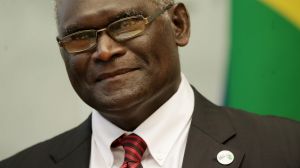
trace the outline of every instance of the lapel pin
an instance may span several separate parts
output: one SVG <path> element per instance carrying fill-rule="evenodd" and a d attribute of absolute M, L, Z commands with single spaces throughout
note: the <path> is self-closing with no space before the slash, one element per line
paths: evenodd
<path fill-rule="evenodd" d="M 227 165 L 231 164 L 234 160 L 234 155 L 231 151 L 225 150 L 221 151 L 217 154 L 217 159 L 219 163 L 223 165 Z"/>

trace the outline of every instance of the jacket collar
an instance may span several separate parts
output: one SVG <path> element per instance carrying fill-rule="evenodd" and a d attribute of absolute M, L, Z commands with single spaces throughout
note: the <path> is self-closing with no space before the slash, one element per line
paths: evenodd
<path fill-rule="evenodd" d="M 66 167 L 79 168 L 88 168 L 89 166 L 90 155 L 91 141 L 91 133 L 92 135 L 91 126 L 91 116 L 89 116 L 90 117 L 80 125 L 77 127 L 65 133 L 61 136 L 58 136 L 54 143 L 58 143 L 54 145 L 51 145 L 55 147 L 50 151 L 50 156 L 53 161 L 54 161 L 55 165 L 53 165 L 53 168 L 62 168 Z"/>
<path fill-rule="evenodd" d="M 194 113 L 193 113 L 191 126 L 188 137 L 183 163 L 183 168 L 190 168 L 207 167 L 205 168 L 215 167 L 238 168 L 243 158 L 244 153 L 225 144 L 234 138 L 236 134 L 236 132 L 228 115 L 224 109 L 213 104 L 206 99 L 199 93 L 198 93 L 194 87 L 195 101 Z M 218 153 L 224 150 L 231 151 L 234 155 L 234 161 L 229 165 L 223 165 L 217 161 L 217 157 Z"/>

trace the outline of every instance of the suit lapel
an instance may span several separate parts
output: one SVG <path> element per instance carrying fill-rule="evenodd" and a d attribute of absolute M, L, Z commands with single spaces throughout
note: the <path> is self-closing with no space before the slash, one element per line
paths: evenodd
<path fill-rule="evenodd" d="M 50 157 L 54 162 L 54 164 L 52 168 L 70 168 L 68 167 L 75 168 L 88 168 L 89 166 L 90 159 L 91 137 L 91 115 L 87 120 L 77 127 L 72 130 L 68 132 L 57 141 L 58 143 L 53 149 L 50 153 Z"/>
<path fill-rule="evenodd" d="M 226 112 L 219 107 L 214 105 L 207 100 L 194 89 L 195 97 L 195 105 L 191 126 L 188 137 L 183 163 L 183 168 L 198 168 L 202 167 L 207 168 L 213 168 L 217 167 L 220 168 L 224 167 L 229 168 L 238 168 L 243 158 L 244 153 L 227 145 L 226 144 L 233 139 L 236 133 L 232 124 L 229 117 Z M 217 154 L 223 150 L 227 150 L 231 151 L 234 155 L 234 161 L 229 165 L 223 165 L 217 161 Z"/>

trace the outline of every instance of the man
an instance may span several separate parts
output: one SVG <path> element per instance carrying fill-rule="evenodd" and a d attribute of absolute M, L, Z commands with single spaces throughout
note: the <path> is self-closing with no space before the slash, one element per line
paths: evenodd
<path fill-rule="evenodd" d="M 275 117 L 262 117 L 236 110 L 217 106 L 211 103 L 190 86 L 180 69 L 178 46 L 184 46 L 188 44 L 190 32 L 190 25 L 188 13 L 183 3 L 175 4 L 170 0 L 57 0 L 58 41 L 60 48 L 72 86 L 82 100 L 95 109 L 90 117 L 80 126 L 49 140 L 36 145 L 0 163 L 0 168 L 114 168 L 118 167 L 139 168 L 154 168 L 158 167 L 169 168 L 209 168 L 213 167 L 244 168 L 300 168 L 300 127 L 299 123 Z"/>

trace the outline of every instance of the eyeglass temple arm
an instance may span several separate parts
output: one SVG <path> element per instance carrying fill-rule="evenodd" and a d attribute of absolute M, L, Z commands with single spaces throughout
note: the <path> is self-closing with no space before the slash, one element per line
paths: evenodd
<path fill-rule="evenodd" d="M 175 4 L 171 3 L 170 4 L 164 7 L 163 10 L 160 11 L 151 16 L 150 15 L 147 19 L 147 24 L 151 22 L 156 18 L 162 14 L 166 11 L 170 9 L 170 8 Z"/>
<path fill-rule="evenodd" d="M 60 47 L 63 47 L 63 45 L 60 39 L 58 38 L 60 37 L 56 37 L 56 40 Z"/>

